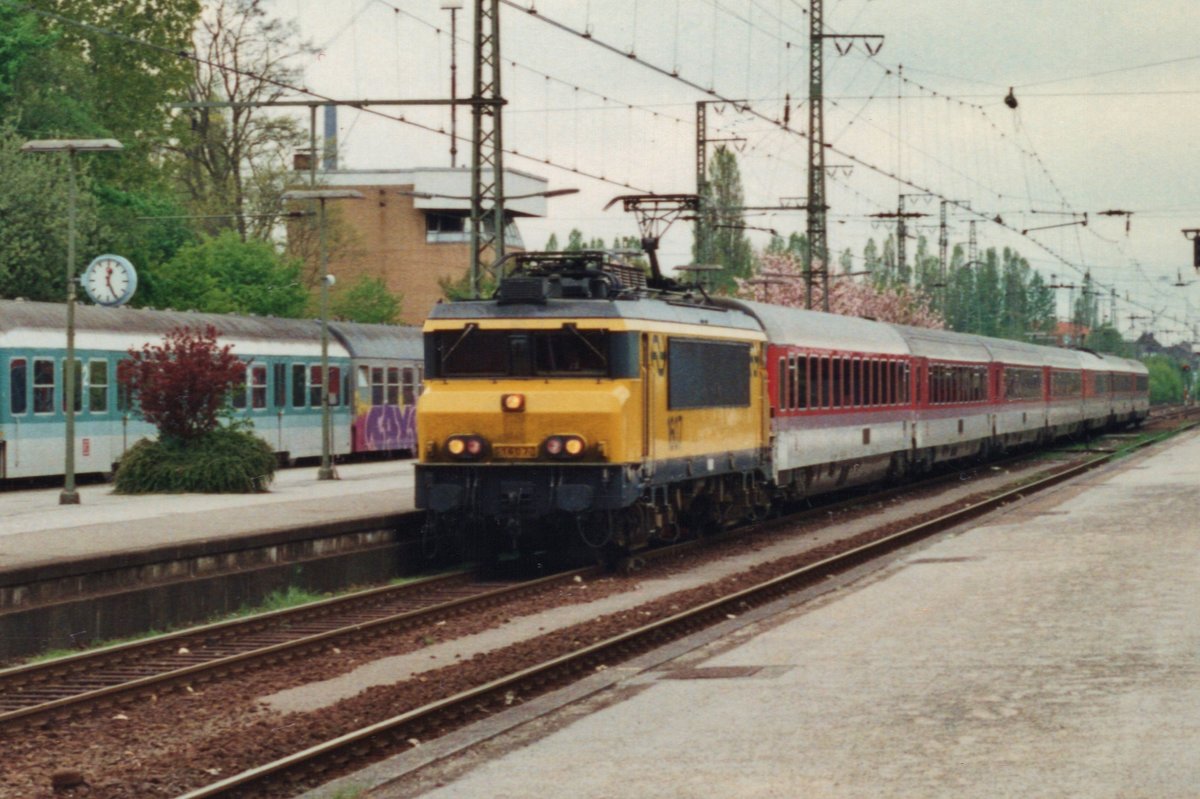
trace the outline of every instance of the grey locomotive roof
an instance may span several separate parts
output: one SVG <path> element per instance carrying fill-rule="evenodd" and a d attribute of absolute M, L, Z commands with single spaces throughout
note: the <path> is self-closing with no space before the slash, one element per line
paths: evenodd
<path fill-rule="evenodd" d="M 760 325 L 750 316 L 735 307 L 731 309 L 685 302 L 671 302 L 654 298 L 611 300 L 581 299 L 548 299 L 545 304 L 525 303 L 501 304 L 493 300 L 474 300 L 437 303 L 429 315 L 430 320 L 463 319 L 561 319 L 568 321 L 587 318 L 632 319 L 687 324 L 708 324 L 714 326 L 756 331 L 761 331 Z"/>
<path fill-rule="evenodd" d="M 330 331 L 346 348 L 352 357 L 361 358 L 402 359 L 422 359 L 424 355 L 422 336 L 420 327 L 361 323 L 337 321 L 330 323 Z"/>
<path fill-rule="evenodd" d="M 144 310 L 124 307 L 112 308 L 79 303 L 76 308 L 75 329 L 80 332 L 96 331 L 163 335 L 173 328 L 213 325 L 221 336 L 246 340 L 267 340 L 284 339 L 320 342 L 320 323 L 307 319 L 289 319 L 189 312 Z M 66 304 L 7 300 L 0 300 L 0 333 L 18 329 L 44 329 L 58 331 L 64 330 L 66 325 Z"/>

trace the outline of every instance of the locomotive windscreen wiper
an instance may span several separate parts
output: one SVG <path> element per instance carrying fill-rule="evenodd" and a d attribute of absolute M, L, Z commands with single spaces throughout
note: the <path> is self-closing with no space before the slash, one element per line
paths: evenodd
<path fill-rule="evenodd" d="M 475 331 L 479 326 L 475 323 L 468 323 L 465 327 L 462 333 L 448 350 L 441 355 L 441 366 L 443 373 L 445 370 L 445 365 L 448 359 L 465 339 L 470 334 Z"/>
<path fill-rule="evenodd" d="M 564 329 L 572 333 L 590 349 L 600 360 L 607 368 L 608 362 L 607 356 L 599 350 L 582 334 L 579 331 L 576 324 L 572 323 L 565 323 L 563 326 Z"/>

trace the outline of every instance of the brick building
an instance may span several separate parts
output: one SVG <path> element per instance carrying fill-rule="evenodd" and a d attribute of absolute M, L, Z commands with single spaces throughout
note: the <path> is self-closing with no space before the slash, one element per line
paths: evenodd
<path fill-rule="evenodd" d="M 354 231 L 357 251 L 352 258 L 331 254 L 329 270 L 343 287 L 361 276 L 382 278 L 389 290 L 403 295 L 402 322 L 419 325 L 442 295 L 438 279 L 459 280 L 470 270 L 470 216 L 471 170 L 445 167 L 396 170 L 342 170 L 317 172 L 317 181 L 321 187 L 355 189 L 365 194 L 365 200 L 333 203 L 330 211 Z M 505 170 L 504 194 L 510 198 L 505 205 L 509 222 L 504 243 L 508 252 L 524 249 L 513 218 L 545 216 L 546 198 L 522 196 L 547 191 L 546 179 L 513 170 Z"/>

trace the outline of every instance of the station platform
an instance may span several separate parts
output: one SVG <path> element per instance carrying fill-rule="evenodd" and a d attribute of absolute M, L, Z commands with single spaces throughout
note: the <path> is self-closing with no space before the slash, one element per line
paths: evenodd
<path fill-rule="evenodd" d="M 118 495 L 108 483 L 79 486 L 80 505 L 59 505 L 60 487 L 0 493 L 0 660 L 53 647 L 72 646 L 198 620 L 245 605 L 282 586 L 295 585 L 318 591 L 385 580 L 394 575 L 398 530 L 413 513 L 413 460 L 393 460 L 336 465 L 337 480 L 317 480 L 317 465 L 279 470 L 268 492 L 257 494 Z M 321 573 L 296 576 L 320 559 Z"/>
<path fill-rule="evenodd" d="M 874 799 L 1031 797 L 1195 797 L 1200 773 L 1200 529 L 1194 521 L 1200 486 L 1200 433 L 1187 433 L 1149 452 L 1116 462 L 964 529 L 944 535 L 811 594 L 784 599 L 631 662 L 615 665 L 562 692 L 541 697 L 344 779 L 371 799 L 572 796 L 581 799 L 622 796 L 669 799 L 685 797 L 870 797 Z M 328 795 L 336 783 L 305 796 Z"/>

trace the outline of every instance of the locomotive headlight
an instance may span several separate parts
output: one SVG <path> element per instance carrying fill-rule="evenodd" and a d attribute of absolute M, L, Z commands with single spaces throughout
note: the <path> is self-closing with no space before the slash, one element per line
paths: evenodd
<path fill-rule="evenodd" d="M 487 454 L 488 447 L 486 440 L 478 436 L 470 435 L 452 436 L 446 441 L 446 451 L 453 458 L 464 460 L 472 460 L 482 457 Z"/>
<path fill-rule="evenodd" d="M 523 412 L 525 409 L 525 398 L 523 394 L 506 394 L 501 397 L 502 405 L 502 410 L 506 412 Z"/>
<path fill-rule="evenodd" d="M 580 436 L 569 435 L 565 436 L 551 436 L 544 441 L 542 447 L 545 454 L 550 457 L 560 459 L 576 458 L 582 455 L 586 448 L 586 442 Z"/>

